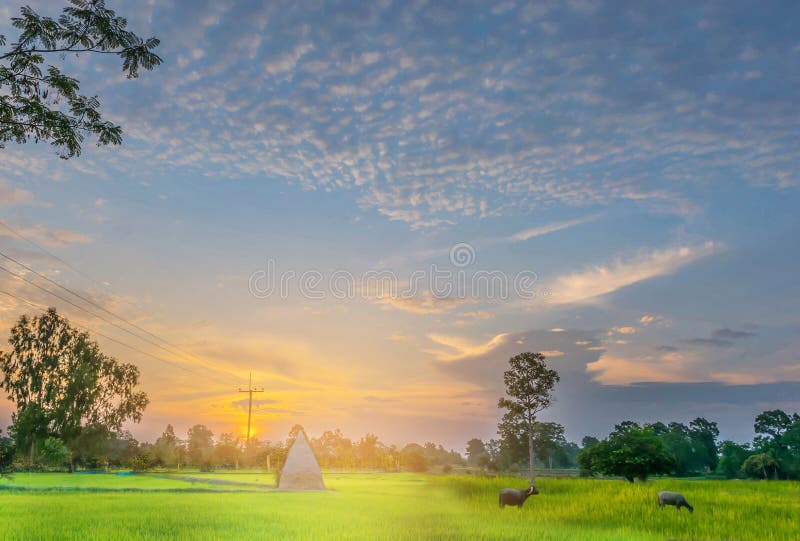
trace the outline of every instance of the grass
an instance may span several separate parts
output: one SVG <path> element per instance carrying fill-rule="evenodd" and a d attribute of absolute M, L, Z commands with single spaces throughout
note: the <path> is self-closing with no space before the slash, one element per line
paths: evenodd
<path fill-rule="evenodd" d="M 271 475 L 260 473 L 187 474 L 175 475 L 141 475 L 122 477 L 111 475 L 15 474 L 13 480 L 0 480 L 0 487 L 16 487 L 13 491 L 0 491 L 0 528 L 3 540 L 26 539 L 267 539 L 438 539 L 622 540 L 797 541 L 800 537 L 800 483 L 685 480 L 661 480 L 633 485 L 620 481 L 573 479 L 543 479 L 538 483 L 542 494 L 532 497 L 523 508 L 497 509 L 497 491 L 504 486 L 524 486 L 524 481 L 514 479 L 402 474 L 327 474 L 328 492 L 277 492 Z M 681 491 L 695 507 L 695 514 L 669 508 L 662 510 L 656 505 L 656 491 L 665 489 Z"/>

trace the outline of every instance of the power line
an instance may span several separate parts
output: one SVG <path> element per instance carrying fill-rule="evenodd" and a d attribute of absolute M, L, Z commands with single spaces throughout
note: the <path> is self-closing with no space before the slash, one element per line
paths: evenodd
<path fill-rule="evenodd" d="M 15 236 L 33 246 L 50 257 L 54 259 L 86 279 L 100 286 L 106 287 L 106 285 L 96 280 L 65 260 L 46 249 L 39 244 L 25 236 L 17 230 L 13 228 L 2 220 L 0 220 L 0 225 L 10 232 Z"/>
<path fill-rule="evenodd" d="M 190 369 L 181 365 L 157 356 L 130 345 L 126 343 L 104 334 L 92 328 L 77 324 L 75 326 L 102 337 L 108 340 L 128 348 L 141 354 L 152 358 L 169 365 L 189 372 L 194 372 Z M 47 310 L 46 306 L 28 300 L 22 297 L 4 290 L 0 290 L 1 293 L 20 301 L 32 307 L 43 310 Z"/>
<path fill-rule="evenodd" d="M 42 291 L 59 299 L 84 312 L 114 327 L 127 333 L 135 338 L 146 342 L 174 356 L 175 353 L 155 342 L 140 336 L 108 319 L 93 312 L 48 289 L 43 287 L 28 279 L 13 272 L 1 265 L 0 270 L 9 274 L 15 278 L 31 285 Z M 232 383 L 234 378 L 232 374 L 226 374 Z"/>
<path fill-rule="evenodd" d="M 0 256 L 24 268 L 30 272 L 96 308 L 114 317 L 135 329 L 169 346 L 173 351 L 156 342 L 140 336 L 132 332 L 106 320 L 73 303 L 59 296 L 57 297 L 87 312 L 126 332 L 131 335 L 171 354 L 182 356 L 197 362 L 205 363 L 204 360 L 190 353 L 184 351 L 178 346 L 166 340 L 123 317 L 107 309 L 93 300 L 88 298 L 72 289 L 65 286 L 1 251 Z M 35 285 L 32 281 L 28 283 Z"/>
<path fill-rule="evenodd" d="M 24 268 L 61 289 L 123 322 L 129 326 L 169 346 L 173 351 L 146 338 L 140 336 L 81 307 L 70 301 L 19 276 L 17 277 L 87 313 L 139 339 L 173 355 L 177 355 L 192 361 L 207 364 L 206 360 L 183 350 L 178 346 L 119 315 L 107 309 L 101 305 L 52 279 L 23 263 L 0 251 L 0 255 Z M 83 272 L 72 264 L 47 250 L 37 243 L 27 237 L 1 220 L 0 224 L 19 238 L 30 244 L 74 271 L 85 278 L 101 286 L 105 286 Z M 222 373 L 227 375 L 231 382 L 241 380 L 233 374 Z M 11 272 L 3 268 L 7 272 Z"/>
<path fill-rule="evenodd" d="M 188 355 L 178 349 L 178 347 L 159 337 L 153 333 L 147 330 L 119 315 L 107 309 L 96 302 L 61 284 L 12 257 L 0 251 L 0 256 L 7 259 L 31 272 L 50 283 L 104 312 L 116 318 L 130 326 L 168 345 L 179 352 Z M 152 342 L 148 342 L 168 351 L 160 345 Z M 134 336 L 142 340 L 146 340 L 134 334 Z M 169 352 L 174 354 L 176 352 Z"/>

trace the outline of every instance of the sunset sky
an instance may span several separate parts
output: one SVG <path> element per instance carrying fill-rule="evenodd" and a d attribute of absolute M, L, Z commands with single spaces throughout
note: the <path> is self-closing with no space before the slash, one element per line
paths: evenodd
<path fill-rule="evenodd" d="M 72 321 L 117 340 L 96 336 L 105 350 L 142 368 L 142 387 L 152 398 L 142 423 L 129 427 L 137 438 L 152 439 L 170 422 L 183 434 L 190 424 L 205 423 L 216 432 L 244 431 L 247 395 L 237 392 L 252 371 L 254 384 L 265 388 L 254 403 L 254 431 L 259 438 L 280 439 L 298 422 L 312 435 L 337 427 L 353 438 L 372 431 L 389 443 L 435 441 L 462 450 L 469 437 L 493 438 L 506 360 L 521 351 L 542 351 L 562 376 L 556 403 L 543 417 L 566 425 L 568 439 L 605 435 L 619 420 L 689 420 L 700 415 L 719 422 L 723 438 L 750 440 L 754 414 L 769 408 L 800 410 L 800 283 L 798 279 L 800 216 L 800 59 L 800 3 L 790 2 L 499 2 L 294 2 L 108 0 L 138 34 L 160 37 L 163 66 L 128 82 L 114 58 L 65 59 L 85 94 L 101 96 L 105 116 L 125 128 L 124 146 L 99 148 L 87 140 L 81 157 L 62 161 L 48 145 L 9 145 L 0 151 L 0 219 L 59 260 L 0 227 L 0 250 L 152 333 L 148 335 L 73 297 L 69 299 L 140 335 L 140 339 L 2 272 L 0 289 L 41 305 L 55 306 Z M 0 331 L 4 337 L 19 316 L 37 309 L 0 293 Z M 8 22 L 21 6 L 14 0 L 0 7 L 0 34 L 16 38 Z M 4 258 L 2 266 L 56 292 L 56 287 Z M 367 277 L 392 275 L 398 291 L 380 291 Z M 40 13 L 57 16 L 61 2 L 28 1 Z M 0 428 L 10 423 L 10 404 L 1 403 Z M 434 273 L 454 287 L 432 290 Z M 264 291 L 270 274 L 277 277 L 274 292 Z"/>

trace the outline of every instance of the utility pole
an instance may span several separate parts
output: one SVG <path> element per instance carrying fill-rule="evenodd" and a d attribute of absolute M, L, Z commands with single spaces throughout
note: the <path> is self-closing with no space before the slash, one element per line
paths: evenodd
<path fill-rule="evenodd" d="M 248 418 L 247 427 L 247 435 L 246 444 L 249 444 L 250 437 L 251 431 L 251 421 L 252 403 L 253 393 L 265 392 L 263 387 L 254 388 L 252 385 L 252 371 L 250 377 L 248 388 L 246 389 L 239 388 L 239 392 L 245 392 L 249 394 Z"/>

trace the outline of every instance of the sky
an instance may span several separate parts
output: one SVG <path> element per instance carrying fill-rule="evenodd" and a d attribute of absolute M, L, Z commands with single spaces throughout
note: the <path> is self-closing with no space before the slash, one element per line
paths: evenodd
<path fill-rule="evenodd" d="M 561 422 L 573 442 L 586 435 L 605 436 L 618 421 L 688 421 L 700 415 L 719 423 L 723 437 L 748 442 L 756 414 L 770 408 L 800 411 L 800 283 L 797 279 L 800 188 L 800 41 L 794 23 L 800 14 L 797 2 L 438 2 L 385 0 L 376 2 L 108 1 L 136 33 L 161 38 L 162 67 L 127 81 L 114 58 L 65 58 L 62 63 L 80 80 L 83 93 L 100 95 L 104 115 L 125 129 L 122 147 L 98 147 L 88 139 L 80 157 L 64 161 L 47 144 L 9 145 L 0 151 L 0 218 L 36 246 L 0 227 L 0 251 L 124 318 L 124 322 L 62 291 L 72 305 L 3 272 L 0 288 L 37 305 L 55 306 L 120 360 L 138 364 L 150 403 L 141 424 L 128 427 L 138 439 L 153 439 L 171 422 L 179 433 L 200 422 L 220 432 L 245 432 L 248 376 L 266 391 L 254 396 L 254 434 L 279 440 L 298 422 L 313 436 L 335 427 L 356 438 L 371 431 L 389 443 L 436 441 L 461 451 L 470 437 L 494 438 L 504 369 L 511 355 L 540 350 L 561 375 L 553 406 L 541 419 Z M 0 332 L 5 335 L 20 315 L 39 309 L 0 294 Z M 0 33 L 14 40 L 8 21 L 20 8 L 14 0 L 0 7 Z M 49 290 L 56 287 L 5 258 L 1 265 Z M 41 14 L 58 15 L 59 2 L 30 2 Z M 0 427 L 9 423 L 11 404 L 0 404 Z"/>

